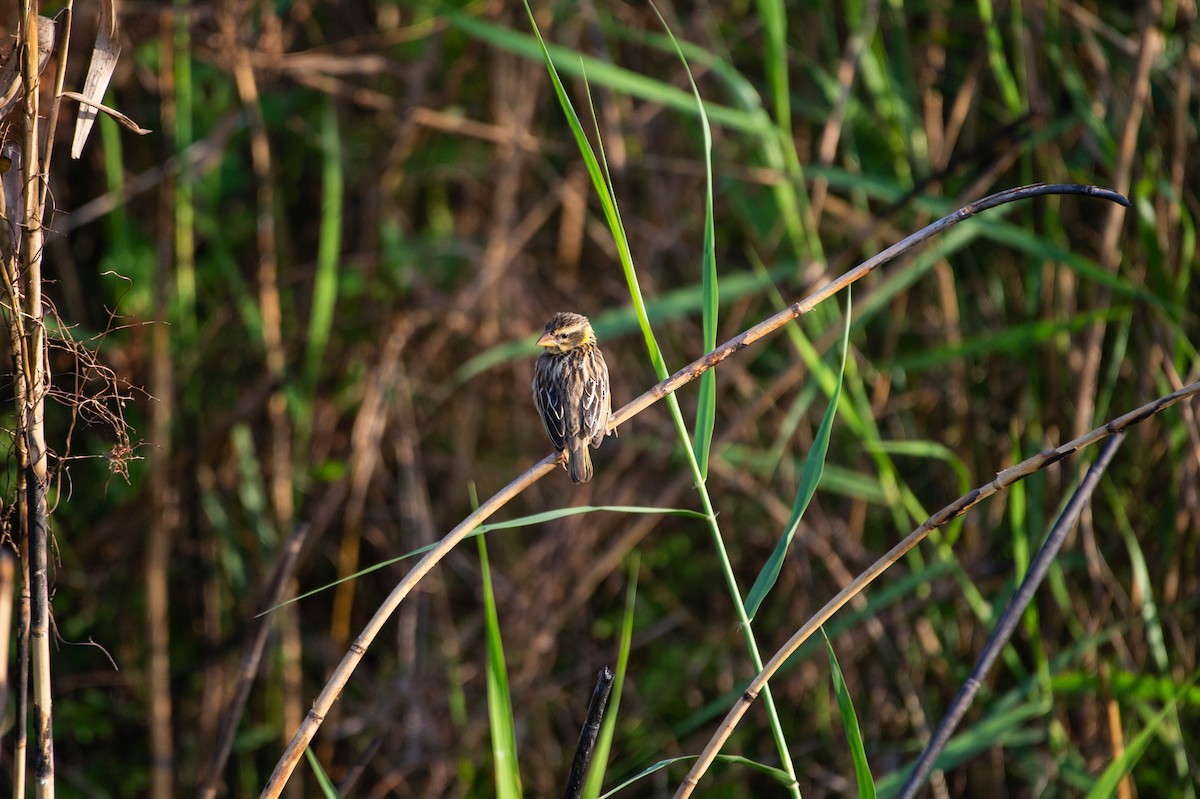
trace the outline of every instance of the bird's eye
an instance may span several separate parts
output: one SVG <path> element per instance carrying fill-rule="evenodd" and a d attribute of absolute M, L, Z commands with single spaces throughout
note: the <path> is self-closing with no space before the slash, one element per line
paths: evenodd
<path fill-rule="evenodd" d="M 565 332 L 560 332 L 557 337 L 561 341 L 566 341 L 568 338 L 568 334 Z"/>

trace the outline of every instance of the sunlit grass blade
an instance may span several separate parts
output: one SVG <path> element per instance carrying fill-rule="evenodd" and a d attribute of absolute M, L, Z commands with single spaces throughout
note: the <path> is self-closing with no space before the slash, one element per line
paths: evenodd
<path fill-rule="evenodd" d="M 717 762 L 730 763 L 749 767 L 770 777 L 783 786 L 790 788 L 795 786 L 795 781 L 783 770 L 740 756 L 719 754 L 715 757 Z M 695 760 L 695 756 L 688 756 L 665 759 L 657 762 L 619 784 L 612 789 L 602 795 L 599 799 L 614 799 L 619 796 L 624 789 L 653 774 L 676 763 L 683 763 Z"/>
<path fill-rule="evenodd" d="M 705 101 L 703 108 L 710 121 L 724 128 L 748 134 L 755 139 L 768 169 L 786 174 L 788 179 L 772 185 L 778 216 L 797 252 L 818 259 L 823 257 L 819 237 L 802 223 L 809 215 L 802 167 L 791 138 L 773 124 L 751 82 L 741 75 L 719 56 L 707 54 L 705 66 L 711 66 L 737 95 L 743 108 L 736 108 Z M 690 115 L 695 113 L 696 106 L 687 93 L 665 82 L 647 77 L 596 58 L 543 42 L 539 33 L 533 38 L 477 17 L 448 12 L 444 19 L 463 32 L 504 50 L 529 58 L 552 60 L 564 74 L 588 78 L 595 83 Z M 700 49 L 689 43 L 682 43 L 683 50 L 690 54 Z M 654 42 L 653 37 L 647 35 L 646 42 Z"/>
<path fill-rule="evenodd" d="M 1132 772 L 1134 767 L 1143 755 L 1165 719 L 1176 707 L 1173 699 L 1161 710 L 1148 720 L 1143 730 L 1128 743 L 1121 755 L 1111 762 L 1104 770 L 1095 784 L 1086 795 L 1087 799 L 1103 799 L 1117 795 L 1117 788 L 1121 781 Z"/>
<path fill-rule="evenodd" d="M 764 157 L 768 164 L 786 174 L 787 179 L 780 181 L 772 190 L 777 209 L 777 214 L 799 256 L 819 261 L 824 259 L 822 245 L 812 216 L 802 164 L 794 143 L 789 72 L 787 10 L 782 0 L 758 0 L 757 5 L 764 36 L 763 69 L 770 87 L 773 124 L 769 133 L 764 132 L 760 137 Z"/>
<path fill-rule="evenodd" d="M 768 210 L 769 224 L 782 224 L 797 254 L 807 259 L 823 261 L 822 246 L 813 224 L 806 189 L 804 170 L 794 143 L 786 70 L 787 49 L 784 45 L 767 57 L 766 71 L 773 76 L 772 95 L 775 117 L 770 116 L 766 111 L 755 80 L 749 79 L 723 54 L 713 52 L 693 42 L 676 40 L 647 31 L 632 34 L 622 27 L 614 33 L 663 51 L 681 50 L 689 62 L 700 67 L 706 75 L 722 84 L 731 97 L 734 108 L 705 101 L 706 115 L 718 126 L 750 135 L 757 142 L 759 155 L 767 171 L 785 178 L 774 182 L 771 188 L 771 198 L 775 204 Z M 784 4 L 774 0 L 762 8 L 764 31 L 769 39 L 781 40 L 787 36 Z"/>
<path fill-rule="evenodd" d="M 1010 323 L 1003 329 L 964 338 L 956 344 L 926 350 L 908 355 L 898 356 L 891 361 L 890 368 L 915 373 L 964 359 L 976 359 L 999 354 L 1024 354 L 1048 341 L 1052 341 L 1064 333 L 1073 333 L 1086 329 L 1098 321 L 1109 322 L 1127 318 L 1131 312 L 1127 306 L 1113 306 L 1106 308 L 1082 311 L 1062 320 L 1036 320 L 1020 323 Z"/>
<path fill-rule="evenodd" d="M 1006 105 L 1011 113 L 1016 114 L 1022 111 L 1021 95 L 1012 71 L 1008 63 L 1004 43 L 1009 37 L 1004 34 L 996 23 L 997 15 L 991 0 L 978 0 L 978 7 L 980 18 L 985 30 L 985 38 L 988 48 L 989 61 L 992 71 L 992 75 L 1001 90 Z"/>
<path fill-rule="evenodd" d="M 1096 673 L 1085 668 L 1055 674 L 1052 683 L 1056 693 L 1074 697 L 1093 696 L 1103 689 L 1109 691 L 1117 701 L 1146 702 L 1165 702 L 1174 701 L 1190 710 L 1200 708 L 1200 687 L 1193 684 L 1181 685 L 1170 675 L 1160 676 L 1114 669 L 1109 672 L 1107 680 L 1102 682 Z"/>
<path fill-rule="evenodd" d="M 341 150 L 341 138 L 335 97 L 328 95 L 321 115 L 320 138 L 322 165 L 322 189 L 320 213 L 320 231 L 315 274 L 305 353 L 305 377 L 311 391 L 329 340 L 338 293 L 338 266 L 341 247 L 343 204 L 343 176 Z"/>
<path fill-rule="evenodd" d="M 1146 555 L 1128 518 L 1125 509 L 1129 504 L 1111 483 L 1105 482 L 1104 488 L 1126 546 L 1128 554 L 1135 595 L 1142 597 L 1141 614 L 1145 629 L 1145 638 L 1153 663 L 1162 675 L 1171 675 L 1170 655 L 1159 609 L 1159 601 L 1155 594 L 1155 583 L 1147 563 Z M 1190 769 L 1189 757 L 1185 743 L 1186 738 L 1177 707 L 1172 707 L 1165 725 L 1167 729 L 1163 736 L 1173 751 L 1177 779 L 1183 784 L 1187 779 Z M 1181 690 L 1176 694 L 1179 703 L 1186 704 L 1188 692 Z M 1196 789 L 1189 789 L 1185 795 L 1189 799 L 1196 796 Z"/>
<path fill-rule="evenodd" d="M 197 288 L 195 231 L 196 201 L 195 181 L 190 165 L 184 160 L 175 181 L 172 203 L 175 229 L 174 243 L 175 277 L 170 318 L 173 328 L 171 337 L 175 346 L 189 347 L 194 344 L 197 327 L 196 312 Z M 172 55 L 175 84 L 175 112 L 172 126 L 174 130 L 174 152 L 177 156 L 194 143 L 194 126 L 193 121 L 195 89 L 193 85 L 190 22 L 185 14 L 177 14 L 175 18 Z"/>
<path fill-rule="evenodd" d="M 627 236 L 623 227 L 598 130 L 599 161 L 590 146 L 542 39 L 527 1 L 525 5 L 558 99 L 567 118 L 600 200 L 618 253 L 632 304 L 639 320 L 650 360 L 660 380 L 665 380 L 668 375 L 666 364 L 648 319 Z M 737 583 L 703 473 L 696 458 L 690 434 L 682 414 L 677 395 L 673 392 L 667 395 L 665 400 L 692 474 L 727 589 L 741 625 L 742 634 L 755 669 L 761 669 L 763 661 L 741 597 L 741 590 Z M 781 761 L 789 776 L 790 792 L 796 799 L 800 799 L 790 752 L 770 688 L 764 687 L 761 697 Z"/>
<path fill-rule="evenodd" d="M 480 559 L 482 587 L 485 607 L 486 665 L 486 679 L 490 735 L 491 739 L 496 795 L 500 799 L 519 799 L 521 795 L 515 738 L 515 729 L 505 660 L 484 537 L 477 538 Z"/>
<path fill-rule="evenodd" d="M 652 363 L 661 380 L 667 376 L 667 368 L 647 315 L 644 301 L 633 264 L 631 252 L 604 158 L 602 143 L 599 158 L 593 149 L 557 72 L 557 68 L 537 27 L 532 11 L 526 1 L 525 6 L 554 89 L 600 202 L 609 228 L 614 240 L 632 301 Z M 677 399 L 672 395 L 667 398 L 670 407 L 678 409 Z"/>
<path fill-rule="evenodd" d="M 625 607 L 620 635 L 619 648 L 612 689 L 607 709 L 600 731 L 582 795 L 586 799 L 596 799 L 600 793 L 611 753 L 622 691 L 632 644 L 632 636 L 637 593 L 637 581 L 640 559 L 636 552 L 630 557 L 627 572 L 627 586 Z"/>
<path fill-rule="evenodd" d="M 707 519 L 706 515 L 697 511 L 673 508 L 668 509 L 640 506 L 576 506 L 547 511 L 510 520 L 482 525 L 468 534 L 468 538 L 481 536 L 489 532 L 531 526 L 585 513 L 600 512 L 616 512 L 636 514 L 658 514 L 675 515 L 698 519 Z M 345 577 L 296 596 L 264 612 L 269 613 L 279 608 L 315 595 L 347 581 L 352 580 L 407 559 L 426 553 L 437 546 L 436 542 L 421 547 L 394 558 L 385 560 L 355 572 Z"/>
<path fill-rule="evenodd" d="M 746 606 L 748 615 L 752 618 L 766 595 L 775 584 L 800 521 L 820 482 L 828 449 L 832 426 L 840 399 L 845 368 L 852 314 L 851 290 L 847 288 L 845 320 L 841 342 L 841 359 L 834 390 L 813 440 L 813 445 L 807 456 L 789 521 L 775 548 L 760 572 L 747 597 Z"/>
<path fill-rule="evenodd" d="M 1025 748 L 1045 741 L 1046 728 L 1028 724 L 1033 720 L 1045 718 L 1046 711 L 1043 703 L 1037 701 L 1019 704 L 985 716 L 971 727 L 955 735 L 939 755 L 934 765 L 935 770 L 948 770 L 999 747 Z M 876 792 L 881 797 L 891 797 L 896 795 L 912 769 L 911 764 L 876 781 Z"/>
<path fill-rule="evenodd" d="M 765 45 L 763 53 L 764 57 L 764 71 L 769 80 L 776 121 L 781 128 L 791 133 L 791 112 L 788 73 L 787 38 L 787 14 L 782 0 L 758 0 L 757 5 L 763 29 Z"/>
<path fill-rule="evenodd" d="M 714 195 L 712 171 L 712 134 L 702 99 L 689 65 L 673 34 L 660 15 L 660 20 L 688 76 L 695 100 L 703 136 L 703 152 L 705 175 L 705 204 L 702 260 L 703 330 L 703 352 L 710 352 L 716 348 L 719 296 L 715 251 Z M 698 404 L 693 436 L 693 449 L 703 478 L 707 478 L 711 444 L 714 430 L 716 405 L 716 372 L 711 368 L 700 377 Z"/>
<path fill-rule="evenodd" d="M 763 150 L 769 164 L 776 152 L 788 179 L 778 183 L 773 192 L 779 215 L 799 256 L 806 256 L 816 261 L 824 260 L 823 247 L 810 206 L 803 166 L 795 145 L 790 97 L 787 21 L 787 11 L 782 0 L 758 0 L 757 6 L 762 22 L 766 45 L 764 49 L 764 70 L 771 87 L 774 126 L 769 137 L 763 136 Z"/>
<path fill-rule="evenodd" d="M 339 794 L 335 786 L 328 776 L 315 755 L 309 747 L 304 750 L 306 758 L 314 774 L 322 795 L 328 799 L 338 799 Z"/>
<path fill-rule="evenodd" d="M 230 442 L 235 453 L 239 476 L 238 488 L 242 510 L 249 519 L 251 528 L 257 535 L 259 543 L 265 547 L 274 547 L 277 542 L 277 537 L 270 515 L 265 478 L 266 468 L 256 449 L 256 445 L 252 429 L 248 424 L 237 424 L 230 430 Z"/>
<path fill-rule="evenodd" d="M 874 782 L 867 759 L 860 728 L 851 697 L 833 647 L 827 635 L 822 630 L 830 663 L 832 679 L 840 716 L 851 753 L 857 782 L 859 799 L 873 799 L 876 795 Z"/>
<path fill-rule="evenodd" d="M 445 15 L 446 21 L 469 35 L 503 50 L 534 60 L 552 61 L 565 74 L 575 77 L 587 76 L 597 84 L 691 115 L 695 113 L 694 100 L 688 93 L 667 83 L 561 46 L 544 43 L 530 13 L 530 19 L 535 31 L 533 36 L 498 25 L 481 18 L 451 12 Z M 706 102 L 705 109 L 711 120 L 723 126 L 756 135 L 761 134 L 764 119 L 763 115 Z"/>

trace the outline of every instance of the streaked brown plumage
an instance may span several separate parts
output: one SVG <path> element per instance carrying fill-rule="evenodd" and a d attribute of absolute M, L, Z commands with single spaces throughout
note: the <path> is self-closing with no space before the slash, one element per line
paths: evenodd
<path fill-rule="evenodd" d="M 593 472 L 588 447 L 598 447 L 604 438 L 611 411 L 608 370 L 587 317 L 574 313 L 562 312 L 554 315 L 536 344 L 547 349 L 536 361 L 532 388 L 535 402 L 546 432 L 556 449 L 567 453 L 566 467 L 572 480 L 577 483 L 588 482 Z"/>

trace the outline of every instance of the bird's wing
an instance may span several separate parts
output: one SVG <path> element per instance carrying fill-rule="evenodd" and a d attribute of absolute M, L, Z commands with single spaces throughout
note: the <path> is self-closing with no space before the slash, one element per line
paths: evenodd
<path fill-rule="evenodd" d="M 565 447 L 566 433 L 566 414 L 561 394 L 554 378 L 554 365 L 550 356 L 540 356 L 535 365 L 535 376 L 532 386 L 535 403 L 545 430 L 555 448 L 559 451 Z"/>
<path fill-rule="evenodd" d="M 611 404 L 608 367 L 599 348 L 593 347 L 588 354 L 590 368 L 585 370 L 588 376 L 583 387 L 580 409 L 581 413 L 581 431 L 585 439 L 590 439 L 593 447 L 599 446 L 603 439 L 611 411 Z"/>

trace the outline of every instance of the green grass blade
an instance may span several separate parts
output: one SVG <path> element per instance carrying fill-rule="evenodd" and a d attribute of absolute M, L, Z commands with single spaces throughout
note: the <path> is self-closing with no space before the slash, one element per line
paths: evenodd
<path fill-rule="evenodd" d="M 705 174 L 705 210 L 704 221 L 702 294 L 703 298 L 703 352 L 710 352 L 716 348 L 719 296 L 715 252 L 714 196 L 712 164 L 712 134 L 701 96 L 687 60 L 675 37 L 660 15 L 660 19 L 688 76 L 695 100 L 703 136 L 703 151 Z M 698 406 L 693 436 L 693 448 L 703 479 L 707 479 L 709 458 L 715 423 L 716 401 L 716 371 L 710 368 L 700 377 Z"/>
<path fill-rule="evenodd" d="M 849 333 L 852 319 L 850 289 L 847 287 L 845 322 L 841 343 L 841 361 L 833 393 L 814 438 L 813 446 L 807 457 L 790 518 L 784 532 L 753 585 L 746 601 L 748 615 L 753 618 L 761 603 L 776 581 L 799 523 L 821 479 L 830 438 L 833 421 L 836 415 L 844 377 Z"/>
<path fill-rule="evenodd" d="M 579 151 L 602 206 L 607 224 L 614 238 L 631 298 L 651 360 L 662 380 L 669 374 L 649 321 L 616 198 L 607 170 L 607 165 L 602 163 L 603 148 L 598 159 L 585 133 L 579 118 L 564 88 L 549 50 L 542 38 L 531 9 L 525 2 L 526 10 L 556 95 L 576 142 Z M 678 405 L 673 395 L 667 399 Z"/>
<path fill-rule="evenodd" d="M 854 765 L 858 788 L 859 799 L 873 799 L 876 795 L 874 782 L 867 759 L 859 723 L 854 709 L 852 700 L 834 650 L 822 627 L 831 669 L 831 674 L 840 715 Z"/>
<path fill-rule="evenodd" d="M 338 799 L 339 794 L 335 786 L 319 762 L 316 756 L 308 746 L 304 751 L 307 760 L 314 773 L 322 794 L 327 799 Z"/>
<path fill-rule="evenodd" d="M 530 19 L 534 37 L 479 18 L 451 12 L 445 15 L 445 21 L 466 34 L 506 51 L 534 60 L 544 60 L 571 77 L 586 77 L 595 83 L 690 115 L 695 113 L 694 99 L 686 92 L 662 81 L 653 79 L 594 57 L 582 55 L 565 47 L 544 43 L 531 14 Z M 711 120 L 724 127 L 757 136 L 762 136 L 764 119 L 762 112 L 745 111 L 707 102 L 704 109 Z"/>
<path fill-rule="evenodd" d="M 795 781 L 783 770 L 740 756 L 718 754 L 715 758 L 717 762 L 730 763 L 747 766 L 770 777 L 782 785 L 790 788 L 795 786 Z M 665 759 L 655 763 L 621 783 L 603 795 L 598 799 L 615 799 L 623 790 L 650 775 L 671 765 L 696 760 L 695 756 L 686 756 Z"/>
<path fill-rule="evenodd" d="M 1162 675 L 1171 675 L 1170 656 L 1153 580 L 1146 556 L 1125 510 L 1127 502 L 1110 483 L 1105 483 L 1104 488 L 1117 521 L 1117 525 L 1126 544 L 1134 589 L 1142 598 L 1141 615 L 1145 630 L 1145 640 L 1153 662 Z M 1190 767 L 1183 726 L 1176 708 L 1173 708 L 1165 724 L 1164 738 L 1172 750 L 1177 779 L 1182 785 L 1186 783 Z M 1186 704 L 1188 691 L 1174 688 L 1167 696 L 1174 695 L 1177 704 Z M 1194 799 L 1197 790 L 1190 786 L 1180 799 Z"/>
<path fill-rule="evenodd" d="M 771 89 L 775 120 L 780 127 L 790 135 L 791 129 L 791 112 L 788 73 L 786 12 L 782 0 L 758 0 L 757 5 L 764 35 L 764 67 Z"/>
<path fill-rule="evenodd" d="M 248 424 L 240 423 L 231 428 L 229 437 L 236 461 L 239 475 L 238 491 L 241 508 L 262 546 L 268 549 L 277 545 L 277 535 L 271 517 L 265 477 L 266 467 L 256 448 L 253 431 Z"/>
<path fill-rule="evenodd" d="M 510 520 L 482 525 L 468 534 L 467 538 L 477 537 L 493 531 L 517 528 L 544 523 L 579 514 L 597 512 L 616 512 L 636 514 L 657 514 L 675 515 L 697 519 L 707 519 L 706 515 L 697 511 L 672 508 L 668 509 L 642 506 L 615 506 L 579 506 L 543 512 Z M 298 595 L 269 609 L 262 614 L 269 613 L 287 605 L 313 596 L 347 581 L 355 579 L 410 558 L 426 553 L 437 546 L 437 541 L 406 553 L 400 556 L 379 562 L 332 582 Z"/>
<path fill-rule="evenodd" d="M 1073 333 L 1086 329 L 1097 322 L 1112 322 L 1127 318 L 1132 313 L 1128 306 L 1115 305 L 1111 307 L 1081 311 L 1068 318 L 1056 320 L 1036 320 L 1007 324 L 1004 328 L 961 339 L 957 344 L 939 347 L 908 355 L 899 355 L 892 360 L 889 368 L 915 373 L 965 359 L 981 359 L 988 356 L 1005 353 L 1024 356 L 1032 349 L 1054 340 L 1064 333 Z"/>
<path fill-rule="evenodd" d="M 1024 703 L 989 714 L 982 718 L 972 727 L 953 737 L 936 761 L 934 768 L 938 770 L 947 770 L 999 747 L 1014 747 L 1029 746 L 1045 739 L 1045 730 L 1034 725 L 1028 726 L 1031 721 L 1045 718 L 1046 711 L 1042 702 L 1038 701 Z M 876 785 L 877 794 L 882 797 L 894 796 L 899 790 L 911 769 L 911 765 L 879 779 Z"/>
<path fill-rule="evenodd" d="M 196 194 L 191 166 L 183 159 L 175 182 L 172 202 L 175 230 L 174 240 L 175 278 L 171 315 L 173 343 L 177 346 L 189 347 L 194 343 L 196 334 L 197 283 L 195 241 Z M 190 22 L 186 14 L 176 14 L 172 45 L 175 86 L 174 123 L 174 154 L 179 155 L 194 143 L 194 89 L 193 85 Z M 175 5 L 181 5 L 183 0 L 175 0 Z"/>
<path fill-rule="evenodd" d="M 599 161 L 591 149 L 539 32 L 531 10 L 525 1 L 526 10 L 543 53 L 543 57 L 557 96 L 570 125 L 602 205 L 623 269 L 630 298 L 642 330 L 650 360 L 660 380 L 666 379 L 668 371 L 648 319 L 629 244 L 617 207 L 615 192 L 605 162 L 603 171 L 599 168 L 604 156 L 603 146 L 599 148 Z M 706 481 L 695 456 L 691 435 L 683 418 L 676 393 L 666 396 L 666 403 L 693 476 L 725 582 L 739 619 L 745 642 L 755 669 L 762 669 L 762 659 L 721 534 L 716 512 L 706 488 Z M 800 799 L 789 747 L 784 736 L 782 724 L 769 687 L 764 687 L 761 698 L 781 760 L 789 776 L 789 791 L 796 799 Z"/>
<path fill-rule="evenodd" d="M 640 780 L 674 764 L 694 760 L 695 756 L 686 756 L 661 760 L 651 765 L 622 782 L 601 796 L 600 799 L 612 799 L 618 796 L 626 788 L 636 783 Z"/>
<path fill-rule="evenodd" d="M 321 119 L 322 193 L 320 233 L 305 358 L 305 378 L 310 391 L 314 385 L 329 341 L 338 293 L 338 266 L 341 247 L 344 179 L 341 154 L 341 143 L 335 99 L 331 94 L 326 100 Z"/>
<path fill-rule="evenodd" d="M 496 794 L 499 799 L 520 799 L 521 795 L 515 738 L 515 729 L 505 660 L 484 537 L 477 538 L 480 560 L 482 584 L 485 608 L 486 660 L 486 683 Z"/>
<path fill-rule="evenodd" d="M 612 690 L 582 794 L 585 799 L 595 799 L 599 796 L 611 752 L 622 691 L 632 645 L 632 637 L 637 591 L 637 581 L 640 559 L 635 551 L 628 564 L 626 601 L 619 644 L 619 649 Z"/>
<path fill-rule="evenodd" d="M 1105 799 L 1116 795 L 1119 783 L 1132 772 L 1133 768 L 1145 752 L 1169 713 L 1175 708 L 1175 702 L 1171 701 L 1148 721 L 1145 727 L 1125 748 L 1121 755 L 1109 764 L 1102 773 L 1096 783 L 1086 795 L 1087 799 Z"/>
<path fill-rule="evenodd" d="M 771 91 L 774 127 L 770 134 L 761 136 L 763 154 L 768 163 L 780 168 L 788 177 L 774 188 L 774 195 L 780 217 L 798 253 L 818 261 L 824 258 L 821 243 L 809 203 L 803 167 L 794 143 L 788 67 L 787 33 L 787 11 L 783 0 L 758 0 L 757 6 L 764 34 L 764 69 Z"/>
<path fill-rule="evenodd" d="M 1016 80 L 1010 68 L 1006 57 L 1004 45 L 1005 36 L 996 23 L 996 13 L 990 0 L 976 0 L 981 21 L 985 29 L 985 40 L 988 46 L 988 55 L 993 77 L 999 86 L 1007 107 L 1011 113 L 1016 114 L 1023 109 Z"/>

